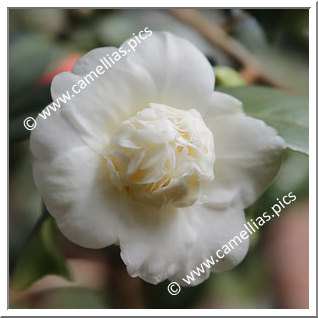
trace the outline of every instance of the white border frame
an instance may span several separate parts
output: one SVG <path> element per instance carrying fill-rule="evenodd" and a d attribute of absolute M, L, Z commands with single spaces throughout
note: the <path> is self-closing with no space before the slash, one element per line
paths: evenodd
<path fill-rule="evenodd" d="M 2 177 L 1 183 L 3 210 L 2 208 L 0 238 L 2 255 L 5 255 L 6 262 L 1 261 L 1 273 L 2 281 L 0 288 L 0 316 L 7 316 L 111 316 L 127 315 L 132 316 L 161 316 L 165 315 L 200 316 L 212 315 L 217 316 L 293 316 L 316 316 L 316 8 L 316 1 L 273 0 L 263 1 L 239 1 L 228 0 L 216 1 L 206 1 L 202 0 L 190 1 L 185 0 L 180 3 L 174 0 L 151 1 L 136 1 L 132 2 L 119 0 L 111 1 L 92 0 L 88 3 L 93 7 L 100 8 L 122 7 L 145 7 L 193 7 L 193 3 L 197 7 L 208 7 L 213 5 L 213 8 L 239 7 L 262 8 L 310 8 L 309 13 L 310 19 L 309 24 L 310 28 L 309 49 L 309 80 L 310 84 L 309 99 L 310 105 L 309 126 L 310 148 L 309 164 L 310 170 L 309 193 L 309 284 L 309 309 L 160 309 L 62 309 L 7 309 L 8 297 L 7 285 L 3 282 L 7 282 L 8 264 L 7 242 L 8 238 L 8 217 L 5 212 L 8 208 L 7 204 L 8 187 L 7 180 Z M 6 1 L 6 5 L 1 7 L 1 22 L 2 43 L 7 42 L 8 8 L 25 7 L 26 2 L 20 0 Z M 28 7 L 85 7 L 86 1 L 62 0 L 55 0 L 52 4 L 44 5 L 42 1 L 34 0 L 27 1 Z M 0 113 L 2 134 L 0 138 L 3 148 L 8 147 L 7 141 L 8 135 L 8 115 L 6 107 L 0 107 Z M 8 53 L 8 45 L 2 47 L 1 53 L 1 69 L 7 71 Z M 7 72 L 2 71 L 3 84 L 0 89 L 2 96 L 6 96 L 8 102 Z M 8 174 L 8 158 L 1 155 L 1 166 L 4 171 L 2 176 Z"/>

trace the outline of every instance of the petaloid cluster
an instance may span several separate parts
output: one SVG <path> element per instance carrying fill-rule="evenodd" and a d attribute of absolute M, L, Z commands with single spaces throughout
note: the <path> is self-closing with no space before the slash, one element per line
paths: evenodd
<path fill-rule="evenodd" d="M 109 149 L 104 153 L 108 166 L 110 180 L 119 191 L 126 191 L 132 201 L 146 204 L 150 203 L 162 209 L 171 204 L 179 207 L 192 205 L 198 198 L 202 187 L 214 178 L 213 168 L 215 159 L 213 135 L 204 122 L 199 112 L 193 109 L 187 110 L 180 110 L 166 105 L 150 104 L 150 106 L 122 123 L 112 138 Z"/>

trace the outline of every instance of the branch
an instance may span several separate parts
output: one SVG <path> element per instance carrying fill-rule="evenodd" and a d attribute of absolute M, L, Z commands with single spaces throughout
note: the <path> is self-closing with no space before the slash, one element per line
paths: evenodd
<path fill-rule="evenodd" d="M 169 12 L 175 17 L 184 23 L 190 26 L 198 32 L 211 43 L 219 47 L 223 51 L 233 58 L 237 62 L 241 65 L 240 73 L 248 84 L 258 81 L 268 85 L 287 90 L 288 88 L 279 83 L 270 77 L 265 71 L 263 66 L 260 61 L 239 42 L 227 34 L 218 24 L 204 18 L 200 13 L 193 9 L 170 9 Z"/>

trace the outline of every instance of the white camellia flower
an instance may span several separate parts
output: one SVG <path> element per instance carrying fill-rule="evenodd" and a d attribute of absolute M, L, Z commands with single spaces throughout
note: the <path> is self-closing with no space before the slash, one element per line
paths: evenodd
<path fill-rule="evenodd" d="M 37 117 L 37 127 L 31 134 L 31 149 L 34 156 L 34 179 L 48 210 L 56 220 L 58 227 L 67 238 L 81 246 L 89 248 L 103 248 L 112 244 L 120 245 L 122 258 L 131 276 L 140 277 L 146 281 L 155 284 L 167 279 L 181 283 L 183 278 L 242 230 L 245 222 L 244 209 L 254 202 L 268 186 L 278 172 L 285 144 L 275 131 L 263 122 L 244 115 L 240 101 L 228 95 L 214 91 L 214 74 L 209 62 L 199 50 L 187 41 L 168 33 L 154 33 L 150 37 L 140 43 L 134 52 L 122 58 L 93 83 L 46 120 Z M 118 50 L 111 47 L 93 49 L 77 61 L 72 71 L 59 74 L 53 80 L 51 89 L 53 100 L 57 98 L 100 64 L 99 59 Z M 213 267 L 211 271 L 220 271 L 232 268 L 243 259 L 248 249 L 247 239 Z M 204 281 L 210 274 L 208 270 L 193 282 L 194 285 Z"/>

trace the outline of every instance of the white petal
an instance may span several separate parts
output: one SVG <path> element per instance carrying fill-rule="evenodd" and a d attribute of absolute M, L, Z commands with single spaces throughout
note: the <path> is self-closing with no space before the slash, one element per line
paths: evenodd
<path fill-rule="evenodd" d="M 278 136 L 276 131 L 272 128 L 266 125 L 263 121 L 246 116 L 242 114 L 236 115 L 210 117 L 206 121 L 214 136 L 216 161 L 214 169 L 215 177 L 210 186 L 206 198 L 202 201 L 212 203 L 217 207 L 226 207 L 234 202 L 242 208 L 246 208 L 256 200 L 270 184 L 278 172 L 281 164 L 285 146 L 284 140 Z"/>
<path fill-rule="evenodd" d="M 71 100 L 67 102 L 66 106 L 61 108 L 65 116 L 81 136 L 83 140 L 95 150 L 101 153 L 120 122 L 134 115 L 138 111 L 147 107 L 150 102 L 161 103 L 184 109 L 195 108 L 203 108 L 208 105 L 214 85 L 214 76 L 213 71 L 207 60 L 201 52 L 189 42 L 185 40 L 168 33 L 153 33 L 150 37 L 139 44 L 135 52 L 130 53 L 123 57 L 96 79 Z M 62 73 L 54 78 L 51 90 L 54 101 L 80 79 L 101 65 L 100 59 L 114 52 L 115 48 L 100 48 L 91 51 L 85 55 L 76 63 L 72 72 Z M 121 46 L 128 49 L 129 39 Z"/>
<path fill-rule="evenodd" d="M 60 111 L 54 112 L 53 110 L 51 116 L 44 119 L 38 115 L 36 119 L 37 125 L 35 129 L 31 131 L 30 142 L 30 146 L 33 156 L 37 159 L 50 161 L 53 158 L 63 155 L 69 151 L 70 149 L 80 147 L 85 145 L 78 134 L 67 121 L 66 119 L 62 117 Z"/>
<path fill-rule="evenodd" d="M 103 153 L 110 139 L 122 121 L 138 111 L 138 107 L 146 107 L 144 99 L 147 95 L 138 86 L 141 82 L 123 80 L 127 77 L 116 70 L 109 70 L 106 77 L 106 73 L 97 79 L 85 88 L 60 109 L 62 115 L 73 127 L 81 137 L 83 141 L 99 153 Z M 53 80 L 51 89 L 53 98 L 61 96 L 54 92 L 60 92 L 63 90 L 69 89 L 81 79 L 81 77 L 70 72 L 66 72 L 58 75 Z M 144 90 L 148 92 L 152 90 L 149 88 Z"/>
<path fill-rule="evenodd" d="M 122 209 L 121 204 L 125 203 L 120 199 L 116 190 L 108 185 L 106 171 L 106 161 L 96 154 L 87 146 L 81 147 L 72 149 L 65 154 L 48 161 L 36 160 L 34 164 L 34 177 L 36 185 L 41 193 L 46 206 L 48 210 L 54 217 L 61 232 L 69 239 L 80 246 L 92 248 L 101 248 L 118 242 L 118 218 L 117 211 Z"/>
<path fill-rule="evenodd" d="M 215 91 L 211 95 L 208 107 L 204 110 L 204 114 L 202 114 L 204 117 L 209 116 L 215 116 L 231 114 L 239 114 L 243 112 L 242 102 L 237 99 L 234 97 L 224 93 Z M 201 112 L 203 111 L 202 109 Z"/>
<path fill-rule="evenodd" d="M 164 104 L 183 109 L 195 108 L 199 108 L 209 97 L 214 88 L 214 75 L 213 70 L 205 56 L 191 43 L 184 39 L 167 32 L 156 32 L 138 46 L 135 53 L 127 56 L 128 63 L 140 65 L 147 70 L 153 79 L 157 94 L 155 103 Z M 121 45 L 126 48 L 130 40 L 130 38 Z"/>
<path fill-rule="evenodd" d="M 156 211 L 152 209 L 138 209 L 133 212 L 129 221 L 120 235 L 121 255 L 130 275 L 134 277 L 138 276 L 150 283 L 156 284 L 168 278 L 173 281 L 177 281 L 182 284 L 187 284 L 181 280 L 204 261 L 211 256 L 215 257 L 216 251 L 241 231 L 244 223 L 244 213 L 241 209 L 230 208 L 223 210 L 215 210 L 205 205 L 195 206 L 174 210 Z M 248 248 L 248 240 L 243 240 L 241 245 L 234 250 L 215 266 L 211 271 L 218 271 L 230 269 L 239 263 L 244 257 Z M 198 284 L 208 277 L 211 270 L 207 270 L 205 274 L 195 280 L 192 285 Z"/>

